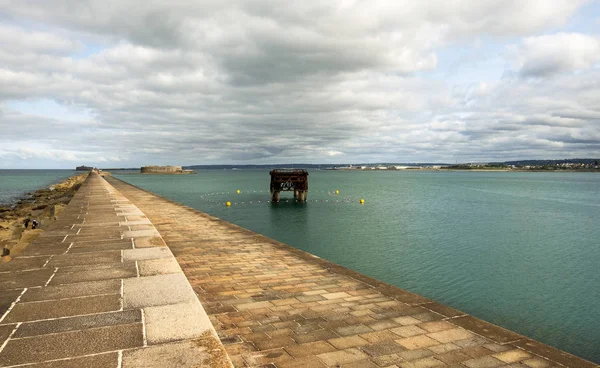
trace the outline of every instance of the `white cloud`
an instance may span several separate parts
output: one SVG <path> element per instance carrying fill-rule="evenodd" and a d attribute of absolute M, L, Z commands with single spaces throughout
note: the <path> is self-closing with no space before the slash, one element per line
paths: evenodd
<path fill-rule="evenodd" d="M 508 53 L 522 76 L 541 77 L 563 72 L 571 72 L 579 70 L 588 69 L 600 61 L 600 39 L 596 37 L 577 33 L 558 33 L 556 34 L 525 38 L 521 44 L 517 46 L 512 46 L 508 48 Z"/>

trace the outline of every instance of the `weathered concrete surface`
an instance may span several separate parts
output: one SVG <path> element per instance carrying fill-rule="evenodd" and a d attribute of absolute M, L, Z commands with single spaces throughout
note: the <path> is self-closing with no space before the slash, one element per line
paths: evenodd
<path fill-rule="evenodd" d="M 96 174 L 92 173 L 54 224 L 10 263 L 0 264 L 0 366 L 55 367 L 230 367 L 231 363 L 204 310 L 178 264 L 154 227 L 142 212 Z"/>
<path fill-rule="evenodd" d="M 597 367 L 597 365 L 475 318 L 456 310 L 315 257 L 306 253 L 109 177 L 109 182 L 143 212 L 155 226 L 175 256 L 210 317 L 235 366 L 296 367 L 470 367 Z M 133 362 L 140 359 L 135 352 L 124 356 L 124 362 Z M 147 356 L 159 357 L 161 348 L 146 351 Z"/>

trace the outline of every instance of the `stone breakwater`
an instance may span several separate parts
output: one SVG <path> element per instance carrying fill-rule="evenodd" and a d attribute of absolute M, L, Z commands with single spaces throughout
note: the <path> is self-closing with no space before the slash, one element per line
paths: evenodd
<path fill-rule="evenodd" d="M 5 205 L 0 207 L 0 248 L 7 248 L 10 252 L 10 256 L 2 257 L 2 262 L 10 261 L 12 257 L 20 252 L 54 222 L 59 214 L 67 205 L 89 174 L 87 173 L 69 177 L 63 181 L 48 188 L 39 189 L 27 197 L 20 200 L 13 206 Z M 28 218 L 37 220 L 40 224 L 36 229 L 32 229 L 31 222 L 26 230 L 24 226 L 24 220 Z"/>
<path fill-rule="evenodd" d="M 53 223 L 29 246 L 10 262 L 0 265 L 0 367 L 87 367 L 151 368 L 188 367 L 231 367 L 230 362 L 203 308 L 177 262 L 153 225 L 141 211 L 97 174 L 91 173 L 67 206 Z"/>
<path fill-rule="evenodd" d="M 324 260 L 302 251 L 143 190 L 114 178 L 107 178 L 110 184 L 144 213 L 154 225 L 174 255 L 209 316 L 231 360 L 236 367 L 458 367 L 466 368 L 501 367 L 599 367 L 593 363 L 468 315 L 462 312 Z"/>

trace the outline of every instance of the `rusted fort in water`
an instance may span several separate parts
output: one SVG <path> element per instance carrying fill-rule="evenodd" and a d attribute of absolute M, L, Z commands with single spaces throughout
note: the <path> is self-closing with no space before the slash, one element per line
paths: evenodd
<path fill-rule="evenodd" d="M 307 170 L 301 169 L 275 169 L 269 172 L 271 176 L 270 189 L 272 202 L 280 202 L 280 191 L 294 191 L 294 199 L 300 202 L 306 202 L 308 190 L 308 174 Z"/>

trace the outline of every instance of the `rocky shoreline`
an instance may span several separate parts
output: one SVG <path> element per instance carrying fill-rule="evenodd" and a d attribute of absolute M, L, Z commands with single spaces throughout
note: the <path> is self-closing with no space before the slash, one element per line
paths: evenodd
<path fill-rule="evenodd" d="M 2 257 L 0 262 L 4 263 L 10 261 L 11 257 L 19 253 L 36 238 L 51 224 L 55 221 L 60 212 L 64 209 L 89 174 L 87 173 L 72 176 L 57 184 L 29 193 L 15 204 L 11 205 L 0 205 L 0 247 L 2 251 Z M 31 220 L 26 229 L 25 222 L 27 218 Z M 37 221 L 37 226 L 32 228 L 33 219 Z"/>

